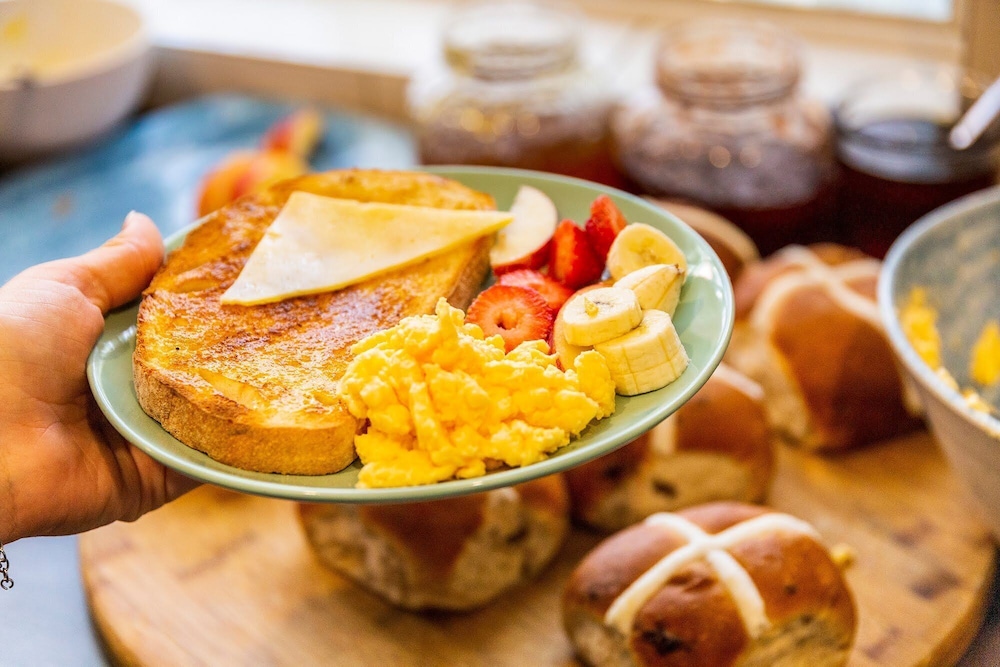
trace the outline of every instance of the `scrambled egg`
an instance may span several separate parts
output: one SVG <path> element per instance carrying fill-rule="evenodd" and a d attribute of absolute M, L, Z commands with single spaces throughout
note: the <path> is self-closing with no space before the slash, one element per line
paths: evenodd
<path fill-rule="evenodd" d="M 912 288 L 907 301 L 899 314 L 901 326 L 905 335 L 918 354 L 949 387 L 960 393 L 971 408 L 984 412 L 993 412 L 992 406 L 981 397 L 978 392 L 971 388 L 961 389 L 953 376 L 942 364 L 940 335 L 936 326 L 937 312 L 927 301 L 926 291 L 921 288 Z M 1000 380 L 1000 323 L 992 321 L 985 326 L 972 350 L 969 372 L 971 379 L 982 385 L 990 385 Z"/>
<path fill-rule="evenodd" d="M 572 370 L 559 370 L 544 341 L 525 342 L 506 355 L 501 336 L 485 337 L 479 326 L 464 322 L 464 313 L 440 299 L 434 315 L 408 317 L 392 328 L 369 336 L 351 348 L 355 356 L 340 383 L 339 391 L 353 417 L 370 421 L 366 431 L 354 438 L 358 456 L 364 465 L 357 484 L 362 487 L 388 487 L 434 483 L 448 479 L 477 477 L 496 465 L 523 466 L 542 460 L 566 444 L 592 421 L 612 414 L 615 408 L 615 388 L 604 358 L 591 350 L 578 355 Z"/>
<path fill-rule="evenodd" d="M 995 320 L 987 323 L 973 347 L 969 371 L 970 377 L 976 382 L 982 385 L 991 385 L 1000 381 L 1000 323 Z"/>
<path fill-rule="evenodd" d="M 933 369 L 941 368 L 941 341 L 936 325 L 937 311 L 928 304 L 926 292 L 923 288 L 912 288 L 907 302 L 899 315 L 901 327 L 905 335 L 920 357 Z"/>

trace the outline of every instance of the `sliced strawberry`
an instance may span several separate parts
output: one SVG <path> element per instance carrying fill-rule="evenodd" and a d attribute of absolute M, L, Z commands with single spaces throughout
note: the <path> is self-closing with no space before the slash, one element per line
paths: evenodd
<path fill-rule="evenodd" d="M 466 320 L 479 325 L 487 337 L 498 333 L 504 339 L 506 352 L 509 352 L 522 342 L 532 340 L 546 340 L 551 330 L 554 317 L 554 312 L 546 303 L 544 298 L 535 290 L 520 286 L 496 284 L 481 292 L 468 308 Z"/>
<path fill-rule="evenodd" d="M 601 194 L 591 203 L 591 215 L 585 224 L 585 231 L 596 254 L 601 260 L 605 260 L 612 243 L 619 232 L 626 226 L 627 222 L 624 216 L 608 195 Z"/>
<path fill-rule="evenodd" d="M 535 270 L 523 269 L 502 274 L 498 279 L 500 285 L 512 285 L 530 288 L 535 290 L 542 296 L 553 311 L 558 311 L 573 293 L 573 290 L 563 285 Z"/>
<path fill-rule="evenodd" d="M 585 231 L 570 220 L 564 220 L 558 225 L 553 237 L 552 250 L 549 262 L 549 275 L 563 285 L 572 289 L 576 289 L 599 280 L 604 268 L 604 260 L 599 258 L 592 248 Z"/>

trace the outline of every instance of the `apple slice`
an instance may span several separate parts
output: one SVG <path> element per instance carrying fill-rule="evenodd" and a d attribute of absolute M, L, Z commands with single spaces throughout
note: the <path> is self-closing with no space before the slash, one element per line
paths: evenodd
<path fill-rule="evenodd" d="M 496 275 L 519 269 L 539 269 L 548 261 L 550 243 L 558 221 L 558 213 L 552 200 L 541 191 L 531 186 L 521 186 L 516 195 L 509 211 L 513 216 L 513 221 L 498 232 L 497 240 L 490 252 L 491 267 Z"/>
<path fill-rule="evenodd" d="M 563 370 L 573 369 L 576 357 L 584 351 L 593 348 L 573 345 L 565 339 L 564 330 L 565 327 L 563 319 L 557 315 L 554 321 L 553 325 L 549 338 L 549 343 L 551 350 L 556 356 L 556 360 L 559 367 Z"/>

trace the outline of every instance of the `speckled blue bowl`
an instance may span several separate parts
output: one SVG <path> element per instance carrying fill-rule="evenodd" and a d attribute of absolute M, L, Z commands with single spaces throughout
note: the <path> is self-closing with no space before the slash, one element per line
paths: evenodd
<path fill-rule="evenodd" d="M 1000 317 L 1000 187 L 995 187 L 963 198 L 929 213 L 907 230 L 892 246 L 885 260 L 878 291 L 880 311 L 892 346 L 925 408 L 930 428 L 951 464 L 982 509 L 983 518 L 991 527 L 995 538 L 1000 539 L 1000 421 L 995 416 L 971 409 L 960 394 L 945 383 L 918 355 L 904 335 L 897 315 L 914 287 L 925 287 L 930 305 L 940 313 L 937 324 L 942 339 L 942 362 L 961 387 L 974 387 L 968 372 L 970 352 L 986 321 Z M 987 388 L 975 387 L 990 404 L 1000 407 L 1000 385 Z"/>

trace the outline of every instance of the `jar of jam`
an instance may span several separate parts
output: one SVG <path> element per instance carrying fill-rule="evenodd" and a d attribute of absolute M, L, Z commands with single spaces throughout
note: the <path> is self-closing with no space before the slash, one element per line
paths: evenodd
<path fill-rule="evenodd" d="M 824 106 L 799 95 L 800 53 L 797 42 L 770 25 L 755 22 L 701 21 L 686 24 L 664 35 L 655 59 L 656 83 L 626 100 L 616 112 L 612 122 L 616 158 L 635 190 L 652 195 L 686 200 L 717 212 L 740 226 L 766 254 L 788 243 L 822 240 L 833 237 L 836 175 L 830 115 Z"/>
<path fill-rule="evenodd" d="M 423 164 L 466 164 L 515 167 L 559 173 L 615 185 L 618 179 L 610 158 L 608 120 L 613 99 L 599 71 L 582 63 L 577 42 L 581 27 L 580 17 L 564 8 L 533 2 L 488 2 L 469 5 L 455 14 L 443 31 L 443 63 L 416 74 L 407 93 L 412 118 L 416 121 L 419 155 Z"/>
<path fill-rule="evenodd" d="M 845 241 L 881 258 L 897 236 L 909 225 L 928 212 L 961 196 L 992 185 L 996 179 L 1000 126 L 994 122 L 973 145 L 963 150 L 952 148 L 948 140 L 950 129 L 969 105 L 987 86 L 985 79 L 944 66 L 913 65 L 890 77 L 881 77 L 861 82 L 848 90 L 835 112 L 841 179 L 839 215 Z"/>

